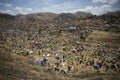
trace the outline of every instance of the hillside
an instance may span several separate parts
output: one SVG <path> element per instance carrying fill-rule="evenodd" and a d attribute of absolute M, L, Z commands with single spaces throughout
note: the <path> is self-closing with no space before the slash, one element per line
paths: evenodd
<path fill-rule="evenodd" d="M 24 15 L 20 15 L 20 14 L 15 17 L 18 19 L 26 19 L 31 21 L 40 20 L 53 20 L 56 16 L 57 18 L 58 14 L 47 12 L 45 13 L 36 13 Z"/>
<path fill-rule="evenodd" d="M 113 12 L 98 16 L 95 16 L 89 13 L 82 12 L 72 13 L 65 13 L 57 14 L 51 13 L 45 12 L 47 13 L 43 13 L 25 14 L 27 15 L 19 14 L 15 16 L 14 16 L 6 14 L 0 14 L 0 50 L 0 80 L 120 80 L 120 44 L 120 19 L 119 12 Z M 105 16 L 108 15 L 110 16 Z M 113 17 L 108 17 L 111 16 Z"/>
<path fill-rule="evenodd" d="M 83 18 L 92 17 L 94 15 L 90 13 L 81 12 L 79 11 L 73 14 L 78 18 Z"/>
<path fill-rule="evenodd" d="M 83 12 L 77 12 L 73 14 L 74 13 L 62 13 L 58 14 L 47 12 L 43 12 L 45 13 L 40 13 L 26 14 L 27 15 L 20 14 L 13 16 L 14 15 L 2 14 L 1 12 L 0 17 L 0 24 L 1 28 L 6 29 L 18 29 L 25 30 L 25 31 L 30 29 L 31 28 L 35 27 L 38 28 L 40 24 L 44 26 L 46 24 L 47 26 L 47 22 L 49 22 L 53 23 L 57 20 L 61 22 L 61 21 L 70 20 L 74 20 L 84 18 L 86 18 L 90 16 L 94 16 L 92 14 Z"/>
<path fill-rule="evenodd" d="M 14 16 L 8 14 L 0 13 L 0 19 L 14 19 Z"/>
<path fill-rule="evenodd" d="M 119 18 L 120 16 L 120 11 L 115 11 L 117 12 L 108 12 L 105 14 L 104 14 L 100 16 L 111 18 Z"/>
<path fill-rule="evenodd" d="M 61 19 L 63 20 L 68 19 L 77 19 L 86 18 L 94 15 L 91 15 L 93 14 L 83 12 L 69 13 L 62 13 L 58 14 L 47 12 L 43 12 L 45 13 L 36 13 L 24 15 L 17 15 L 16 17 L 20 19 L 22 18 L 26 19 L 27 17 L 27 20 L 35 21 L 36 20 L 48 20 Z"/>
<path fill-rule="evenodd" d="M 109 12 L 105 14 L 101 15 L 100 16 L 100 17 L 108 21 L 109 24 L 114 24 L 112 23 L 117 24 L 119 24 L 120 18 L 120 11 L 115 11 L 117 12 Z"/>

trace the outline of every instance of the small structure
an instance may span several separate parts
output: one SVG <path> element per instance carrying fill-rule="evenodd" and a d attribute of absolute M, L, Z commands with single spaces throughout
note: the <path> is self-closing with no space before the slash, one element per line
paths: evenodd
<path fill-rule="evenodd" d="M 75 31 L 77 28 L 74 26 L 70 26 L 69 29 L 71 31 Z"/>

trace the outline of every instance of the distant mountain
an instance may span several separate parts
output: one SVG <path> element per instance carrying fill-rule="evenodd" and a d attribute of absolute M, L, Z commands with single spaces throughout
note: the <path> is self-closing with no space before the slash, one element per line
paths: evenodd
<path fill-rule="evenodd" d="M 45 13 L 35 13 L 31 14 L 23 15 L 20 14 L 15 17 L 20 20 L 20 19 L 24 19 L 33 21 L 40 20 L 51 20 L 58 16 L 58 14 L 47 12 L 43 12 Z"/>
<path fill-rule="evenodd" d="M 74 14 L 70 13 L 60 13 L 62 14 L 58 14 L 60 15 L 54 19 L 58 20 L 62 20 L 73 19 L 77 19 L 77 18 Z"/>
<path fill-rule="evenodd" d="M 74 14 L 77 18 L 85 18 L 93 16 L 94 15 L 90 13 L 82 12 L 79 11 Z"/>
<path fill-rule="evenodd" d="M 39 20 L 51 20 L 55 19 L 58 20 L 56 19 L 61 20 L 73 19 L 77 19 L 86 18 L 94 15 L 91 15 L 93 14 L 83 12 L 69 13 L 64 13 L 58 14 L 47 12 L 43 12 L 45 13 L 37 13 L 24 15 L 20 14 L 15 17 L 20 20 L 21 20 L 21 19 L 34 21 Z"/>
<path fill-rule="evenodd" d="M 51 20 L 56 19 L 61 20 L 74 19 L 78 19 L 90 17 L 94 16 L 94 15 L 90 13 L 82 12 L 79 11 L 75 13 L 64 13 L 58 14 L 47 12 L 36 13 L 23 15 L 24 14 L 19 14 L 15 16 L 7 14 L 0 13 L 0 19 L 13 20 L 13 19 L 25 21 L 31 21 L 46 20 Z M 105 18 L 114 18 L 112 17 L 116 18 L 120 17 L 120 11 L 115 11 L 117 12 L 109 12 L 105 14 L 101 15 L 100 16 L 100 17 Z"/>
<path fill-rule="evenodd" d="M 9 29 L 7 28 L 12 28 L 12 25 L 15 19 L 15 16 L 7 14 L 0 13 L 0 28 Z"/>
<path fill-rule="evenodd" d="M 69 19 L 73 19 L 86 18 L 90 16 L 94 16 L 92 14 L 83 12 L 69 13 L 64 13 L 58 14 L 47 12 L 40 12 L 42 13 L 37 13 L 22 15 L 24 14 L 19 14 L 15 16 L 13 16 L 8 14 L 4 14 L 0 13 L 0 18 L 6 19 L 10 20 L 8 19 L 14 19 L 15 18 L 17 20 L 21 21 L 21 20 L 26 22 L 27 21 L 31 21 L 44 20 L 51 20 L 56 19 L 60 20 L 58 19 L 64 20 Z"/>
<path fill-rule="evenodd" d="M 16 17 L 8 14 L 0 13 L 0 19 L 14 19 Z"/>
<path fill-rule="evenodd" d="M 119 24 L 120 20 L 120 11 L 115 11 L 117 12 L 108 12 L 105 14 L 98 16 L 100 17 L 105 20 L 106 20 L 108 24 Z"/>
<path fill-rule="evenodd" d="M 81 11 L 74 13 L 63 13 L 59 14 L 59 16 L 55 18 L 58 19 L 64 20 L 69 19 L 80 19 L 89 17 L 93 16 L 93 14 L 84 12 L 79 12 Z"/>
<path fill-rule="evenodd" d="M 115 11 L 117 12 L 107 12 L 106 14 L 100 15 L 101 17 L 106 18 L 120 18 L 120 11 Z"/>
<path fill-rule="evenodd" d="M 19 14 L 15 16 L 7 14 L 0 13 L 0 24 L 4 25 L 2 24 L 7 25 L 4 23 L 11 23 L 20 24 L 18 25 L 23 24 L 34 22 L 44 21 L 42 20 L 46 21 L 47 20 L 53 21 L 51 20 L 62 20 L 60 21 L 69 20 L 82 19 L 83 18 L 94 17 L 94 15 L 90 13 L 82 12 L 79 11 L 75 13 L 64 13 L 58 14 L 47 12 L 36 13 L 23 15 L 24 14 Z M 114 20 L 114 18 L 120 18 L 120 11 L 115 11 L 117 12 L 109 12 L 105 14 L 98 16 L 104 19 L 110 18 Z M 109 21 L 110 23 L 113 21 Z"/>

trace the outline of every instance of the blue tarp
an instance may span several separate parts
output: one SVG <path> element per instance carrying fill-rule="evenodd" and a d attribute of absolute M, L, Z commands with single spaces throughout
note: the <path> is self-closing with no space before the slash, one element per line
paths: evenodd
<path fill-rule="evenodd" d="M 70 25 L 69 30 L 76 30 L 76 27 L 72 26 L 71 27 Z"/>

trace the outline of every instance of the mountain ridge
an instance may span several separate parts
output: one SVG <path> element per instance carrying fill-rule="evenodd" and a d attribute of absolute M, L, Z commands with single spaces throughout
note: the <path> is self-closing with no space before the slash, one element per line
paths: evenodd
<path fill-rule="evenodd" d="M 56 19 L 62 17 L 64 19 L 63 17 L 70 19 L 76 18 L 75 19 L 81 18 L 79 19 L 83 18 L 87 18 L 89 16 L 93 16 L 93 14 L 85 12 L 77 11 L 79 12 L 73 13 L 60 13 L 60 14 L 49 12 L 42 12 L 38 13 L 26 14 L 20 14 L 14 15 L 6 14 L 6 16 L 12 16 L 16 18 L 17 18 L 17 19 L 22 17 L 23 18 L 32 19 L 30 18 L 34 19 L 45 20 L 51 20 Z M 3 14 L 5 13 L 0 13 L 0 15 Z"/>

